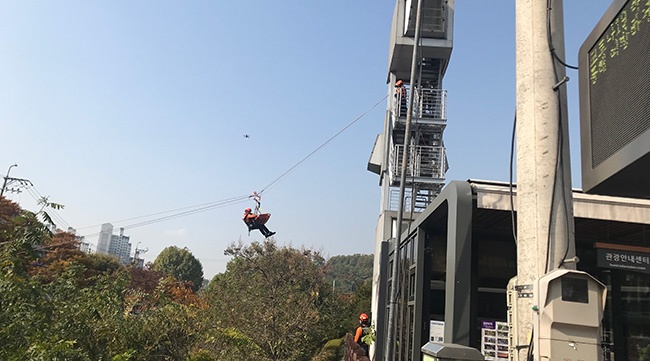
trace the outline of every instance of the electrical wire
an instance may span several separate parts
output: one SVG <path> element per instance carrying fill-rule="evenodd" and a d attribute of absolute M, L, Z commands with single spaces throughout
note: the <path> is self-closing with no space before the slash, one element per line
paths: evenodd
<path fill-rule="evenodd" d="M 551 225 L 554 207 L 558 172 L 561 173 L 561 184 L 565 214 L 565 224 L 567 235 L 570 230 L 570 225 L 569 214 L 570 210 L 566 201 L 565 179 L 563 158 L 564 144 L 564 136 L 561 97 L 561 86 L 555 86 L 554 90 L 556 94 L 558 107 L 558 139 L 556 165 L 553 185 L 552 196 L 549 218 L 546 263 L 545 268 L 547 273 L 549 271 L 551 236 Z M 547 0 L 547 40 L 550 53 L 551 52 L 552 58 L 558 60 L 562 65 L 567 66 L 556 56 L 554 48 L 551 27 L 551 20 L 552 0 Z M 569 251 L 570 246 L 567 240 L 563 259 L 558 263 L 558 268 L 564 264 Z M 553 60 L 553 65 L 554 79 L 556 84 L 560 84 L 557 65 Z"/>
<path fill-rule="evenodd" d="M 56 227 L 56 223 L 66 228 L 70 227 L 69 223 L 65 221 L 65 219 L 53 208 L 47 209 L 47 214 L 50 216 L 51 220 L 56 222 L 55 225 Z M 33 185 L 30 187 L 25 187 L 27 192 L 37 203 L 43 201 L 47 201 L 48 197 L 43 197 Z M 44 204 L 41 210 L 46 206 Z"/>
<path fill-rule="evenodd" d="M 516 222 L 514 206 L 513 183 L 513 175 L 515 146 L 516 132 L 516 126 L 517 118 L 515 109 L 512 132 L 510 152 L 509 169 L 509 190 L 510 208 L 512 227 L 513 239 L 516 246 L 517 242 L 517 226 Z"/>
<path fill-rule="evenodd" d="M 556 60 L 562 65 L 567 68 L 568 68 L 576 70 L 580 69 L 576 66 L 573 66 L 569 65 L 562 60 L 557 54 L 554 47 L 552 41 L 549 45 L 550 51 L 552 55 L 552 57 Z M 551 26 L 550 21 L 550 12 L 552 9 L 551 4 L 551 0 L 547 0 L 547 31 L 548 37 L 552 37 L 550 30 Z"/>
<path fill-rule="evenodd" d="M 527 351 L 527 354 L 526 361 L 534 361 L 533 355 L 534 337 L 534 330 L 535 329 L 531 330 L 531 335 Z"/>
<path fill-rule="evenodd" d="M 561 64 L 565 67 L 568 68 L 575 70 L 579 70 L 580 69 L 576 66 L 573 66 L 566 63 L 560 58 L 559 57 L 553 49 L 553 51 L 552 53 L 554 58 Z"/>

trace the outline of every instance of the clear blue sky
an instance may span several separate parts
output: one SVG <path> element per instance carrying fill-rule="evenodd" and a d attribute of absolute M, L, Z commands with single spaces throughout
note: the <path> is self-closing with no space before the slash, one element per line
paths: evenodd
<path fill-rule="evenodd" d="M 66 206 L 58 215 L 82 234 L 97 234 L 100 223 L 111 222 L 117 228 L 145 220 L 117 221 L 144 215 L 248 194 L 262 189 L 386 95 L 388 40 L 394 1 L 101 1 L 1 1 L 0 6 L 0 171 L 4 175 L 9 164 L 18 163 L 10 175 L 31 180 L 40 194 Z M 454 50 L 443 86 L 449 91 L 448 126 L 445 136 L 450 164 L 447 180 L 474 178 L 507 181 L 509 146 L 515 100 L 514 1 L 456 0 Z M 378 176 L 365 170 L 376 135 L 382 131 L 385 105 L 380 105 L 266 192 L 261 205 L 273 215 L 268 224 L 280 244 L 321 249 L 327 256 L 373 252 L 380 197 Z M 242 209 L 252 204 L 245 202 L 125 231 L 135 245 L 150 249 L 144 258 L 150 262 L 166 246 L 188 247 L 201 261 L 207 278 L 226 269 L 223 250 L 233 241 L 262 240 L 257 230 L 249 237 L 241 220 Z M 566 62 L 576 65 L 579 46 L 612 1 L 608 0 L 565 0 Z M 569 70 L 569 110 L 574 187 L 580 187 L 577 91 L 577 72 Z M 27 209 L 35 210 L 33 198 L 27 193 L 7 195 Z M 97 236 L 87 237 L 94 244 Z"/>

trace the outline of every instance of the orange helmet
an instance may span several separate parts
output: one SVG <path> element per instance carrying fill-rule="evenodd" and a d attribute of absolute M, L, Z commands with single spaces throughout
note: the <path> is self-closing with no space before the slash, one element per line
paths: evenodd
<path fill-rule="evenodd" d="M 245 211 L 245 213 L 250 213 L 252 211 L 251 208 L 246 208 Z"/>
<path fill-rule="evenodd" d="M 395 84 L 396 87 L 399 87 L 403 85 L 403 81 L 401 80 L 397 80 L 397 82 Z"/>
<path fill-rule="evenodd" d="M 360 313 L 359 320 L 362 322 L 367 322 L 369 320 L 369 316 L 367 314 L 363 313 L 361 315 Z"/>

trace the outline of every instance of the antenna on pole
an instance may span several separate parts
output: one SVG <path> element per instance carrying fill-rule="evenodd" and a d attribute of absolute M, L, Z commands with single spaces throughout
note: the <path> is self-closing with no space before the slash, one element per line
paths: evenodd
<path fill-rule="evenodd" d="M 139 258 L 139 256 L 147 252 L 148 252 L 149 249 L 147 248 L 142 249 L 138 247 L 141 242 L 138 242 L 136 245 L 135 252 L 134 250 L 134 255 L 132 263 L 136 266 L 138 266 L 142 267 L 142 264 L 141 266 L 140 261 L 144 262 L 144 260 Z"/>
<path fill-rule="evenodd" d="M 11 169 L 18 166 L 17 164 L 12 164 L 8 169 L 6 174 L 7 175 L 3 177 L 4 179 L 2 187 L 0 190 L 0 196 L 4 196 L 5 190 L 14 193 L 18 193 L 22 192 L 20 188 L 25 188 L 33 186 L 32 182 L 26 179 L 14 178 L 9 176 Z M 17 187 L 7 188 L 14 183 L 17 183 Z"/>

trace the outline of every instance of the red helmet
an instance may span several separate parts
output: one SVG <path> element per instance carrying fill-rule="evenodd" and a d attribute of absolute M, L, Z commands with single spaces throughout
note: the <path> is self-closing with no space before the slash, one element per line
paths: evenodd
<path fill-rule="evenodd" d="M 251 208 L 246 208 L 245 211 L 245 213 L 250 213 L 251 212 Z"/>
<path fill-rule="evenodd" d="M 361 315 L 360 313 L 359 319 L 361 322 L 365 322 L 369 320 L 369 316 L 367 314 L 363 313 Z"/>

